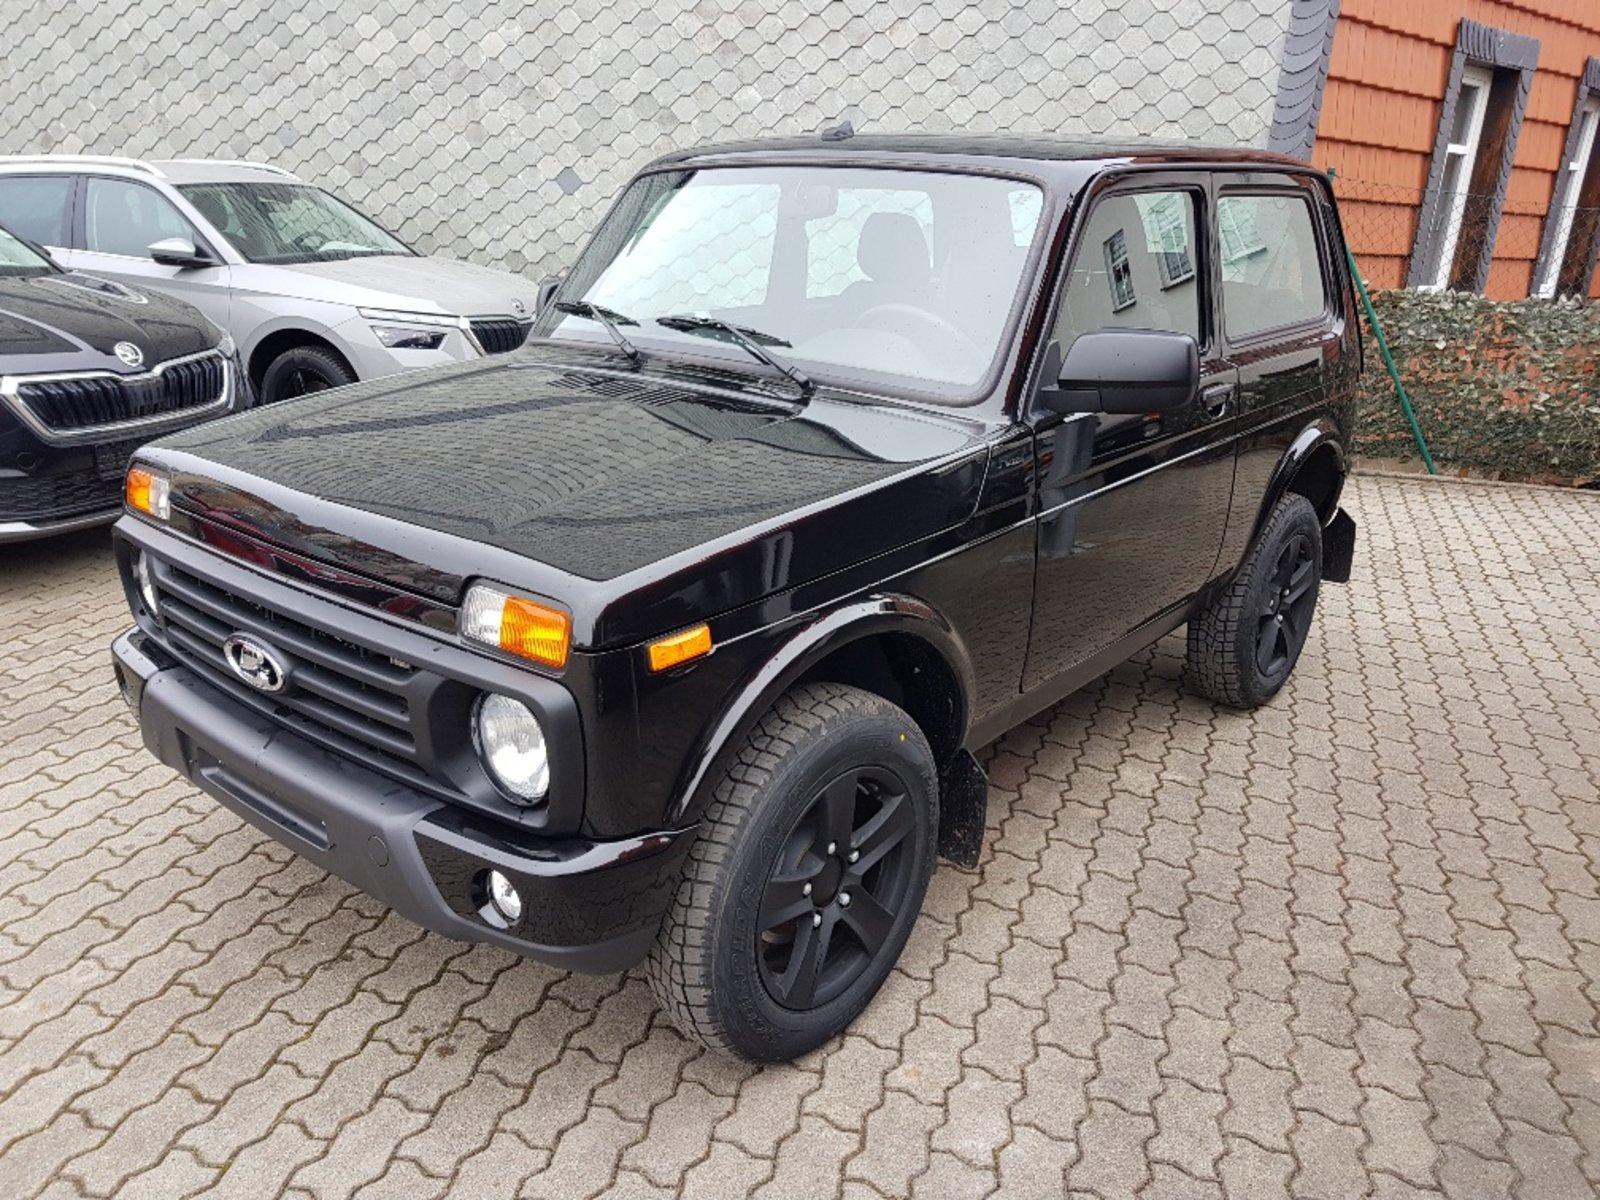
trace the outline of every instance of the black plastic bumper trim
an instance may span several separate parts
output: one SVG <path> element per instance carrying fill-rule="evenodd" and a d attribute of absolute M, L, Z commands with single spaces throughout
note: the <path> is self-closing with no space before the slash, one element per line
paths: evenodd
<path fill-rule="evenodd" d="M 237 702 L 187 668 L 170 662 L 159 646 L 135 627 L 114 639 L 112 660 L 121 690 L 140 721 L 146 746 L 159 760 L 186 776 L 235 814 L 296 852 L 430 930 L 464 941 L 488 942 L 569 969 L 606 973 L 627 969 L 646 954 L 674 888 L 691 829 L 661 831 L 611 842 L 576 837 L 540 838 L 496 826 L 315 745 Z M 478 882 L 487 868 L 499 869 L 515 882 L 525 902 L 519 923 L 500 929 L 479 915 Z"/>

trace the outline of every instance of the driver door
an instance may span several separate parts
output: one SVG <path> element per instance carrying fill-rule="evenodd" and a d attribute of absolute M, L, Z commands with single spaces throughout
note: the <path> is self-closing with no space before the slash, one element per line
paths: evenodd
<path fill-rule="evenodd" d="M 1188 334 L 1199 346 L 1200 384 L 1188 401 L 1161 413 L 1038 415 L 1035 422 L 1039 476 L 1035 608 L 1023 688 L 1030 691 L 1124 641 L 1143 626 L 1170 615 L 1213 577 L 1226 527 L 1233 488 L 1236 370 L 1221 354 L 1216 331 L 1209 175 L 1188 172 L 1140 177 L 1096 195 L 1073 243 L 1043 383 L 1052 385 L 1065 355 L 1079 335 L 1101 329 L 1156 330 Z"/>
<path fill-rule="evenodd" d="M 150 288 L 188 302 L 225 330 L 228 326 L 231 271 L 212 246 L 165 195 L 145 183 L 120 177 L 91 175 L 83 179 L 82 199 L 72 249 L 60 257 L 65 267 L 134 286 Z M 220 260 L 215 266 L 181 268 L 155 263 L 146 249 L 153 242 L 172 237 L 184 237 Z"/>

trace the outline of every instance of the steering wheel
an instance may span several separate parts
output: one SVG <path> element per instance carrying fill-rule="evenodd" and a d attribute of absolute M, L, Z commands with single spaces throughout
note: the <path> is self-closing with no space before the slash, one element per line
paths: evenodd
<path fill-rule="evenodd" d="M 325 244 L 327 240 L 314 231 L 299 235 L 291 240 L 291 245 L 303 252 L 309 254 L 317 254 Z"/>
<path fill-rule="evenodd" d="M 856 320 L 859 325 L 906 336 L 904 329 L 907 320 L 926 331 L 927 338 L 915 338 L 919 348 L 936 355 L 952 354 L 952 343 L 956 343 L 969 354 L 975 353 L 981 355 L 981 347 L 950 321 L 928 310 L 909 304 L 892 302 L 876 305 L 864 311 Z"/>

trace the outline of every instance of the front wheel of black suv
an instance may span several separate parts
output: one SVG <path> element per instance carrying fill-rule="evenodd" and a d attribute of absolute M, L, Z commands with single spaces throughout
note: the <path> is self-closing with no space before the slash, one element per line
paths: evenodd
<path fill-rule="evenodd" d="M 1277 502 L 1253 551 L 1233 583 L 1188 624 L 1187 673 L 1191 686 L 1214 701 L 1238 708 L 1254 708 L 1267 702 L 1280 690 L 1289 677 L 1306 642 L 1318 598 L 1322 559 L 1322 528 L 1313 506 L 1299 494 L 1288 494 Z"/>
<path fill-rule="evenodd" d="M 919 727 L 901 709 L 872 693 L 831 683 L 796 687 L 782 696 L 751 732 L 717 786 L 649 962 L 649 977 L 658 1000 L 685 1035 L 717 1050 L 748 1060 L 785 1061 L 802 1055 L 842 1031 L 868 1004 L 899 957 L 920 909 L 934 862 L 938 821 L 938 780 L 933 755 Z"/>

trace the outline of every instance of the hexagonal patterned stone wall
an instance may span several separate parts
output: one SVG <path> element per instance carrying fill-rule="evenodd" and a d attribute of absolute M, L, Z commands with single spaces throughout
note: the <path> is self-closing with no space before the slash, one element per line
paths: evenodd
<path fill-rule="evenodd" d="M 537 275 L 565 266 L 629 173 L 659 152 L 705 141 L 814 131 L 845 117 L 871 131 L 964 129 L 1065 135 L 1147 135 L 1260 145 L 1267 139 L 1290 0 L 790 0 L 662 0 L 478 0 L 264 0 L 258 5 L 201 5 L 163 0 L 99 0 L 85 8 L 0 0 L 10 70 L 0 75 L 0 151 L 84 151 L 151 157 L 220 156 L 271 160 L 342 193 L 425 252 L 446 253 Z"/>

